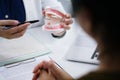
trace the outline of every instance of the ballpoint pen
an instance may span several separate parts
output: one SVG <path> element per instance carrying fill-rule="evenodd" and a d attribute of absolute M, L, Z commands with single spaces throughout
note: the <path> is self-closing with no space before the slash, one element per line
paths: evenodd
<path fill-rule="evenodd" d="M 35 23 L 40 21 L 38 20 L 34 20 L 30 21 L 22 22 L 18 24 L 15 26 L 8 25 L 1 27 L 3 30 L 6 30 L 20 25 L 27 23 L 32 23 L 30 24 Z"/>

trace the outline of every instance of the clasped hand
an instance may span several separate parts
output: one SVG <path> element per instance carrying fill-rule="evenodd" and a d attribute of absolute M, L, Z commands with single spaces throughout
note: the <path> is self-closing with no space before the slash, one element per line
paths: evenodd
<path fill-rule="evenodd" d="M 58 67 L 53 63 L 55 62 L 51 60 L 49 61 L 44 61 L 37 65 L 34 69 L 33 73 L 34 75 L 32 80 L 73 80 L 73 78 L 66 72 L 62 69 Z"/>

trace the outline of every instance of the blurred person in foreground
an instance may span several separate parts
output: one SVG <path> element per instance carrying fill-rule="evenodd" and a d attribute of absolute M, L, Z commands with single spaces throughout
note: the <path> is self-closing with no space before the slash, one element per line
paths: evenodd
<path fill-rule="evenodd" d="M 108 0 L 110 1 L 100 0 L 72 0 L 73 8 L 75 16 L 76 17 L 78 22 L 82 27 L 91 37 L 95 39 L 99 46 L 98 45 L 99 51 L 99 58 L 100 62 L 98 70 L 91 72 L 80 78 L 77 80 L 120 80 L 120 28 L 119 30 L 120 22 L 119 23 L 120 16 L 119 7 L 119 3 L 118 1 Z M 36 66 L 33 72 L 34 73 L 33 80 L 36 80 L 38 77 L 38 80 L 74 80 L 68 73 L 61 69 L 55 66 L 54 61 L 44 61 L 42 62 Z M 79 71 L 81 70 L 80 68 Z"/>

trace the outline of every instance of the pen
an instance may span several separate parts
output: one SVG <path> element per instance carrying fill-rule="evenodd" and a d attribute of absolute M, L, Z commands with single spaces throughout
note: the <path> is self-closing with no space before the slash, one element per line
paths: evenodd
<path fill-rule="evenodd" d="M 22 25 L 20 24 L 31 23 L 31 24 L 34 23 L 39 22 L 39 20 L 31 20 L 33 21 L 29 21 L 23 22 L 18 24 L 17 26 Z"/>
<path fill-rule="evenodd" d="M 30 24 L 35 23 L 40 21 L 38 20 L 31 20 L 33 21 L 28 21 L 20 23 L 17 25 L 16 26 L 17 26 L 27 23 L 32 23 Z M 7 25 L 2 27 L 0 27 L 4 30 L 5 30 L 15 27 L 15 26 Z"/>
<path fill-rule="evenodd" d="M 55 64 L 59 67 L 64 70 L 61 66 L 50 57 L 49 56 L 50 60 L 53 60 Z"/>

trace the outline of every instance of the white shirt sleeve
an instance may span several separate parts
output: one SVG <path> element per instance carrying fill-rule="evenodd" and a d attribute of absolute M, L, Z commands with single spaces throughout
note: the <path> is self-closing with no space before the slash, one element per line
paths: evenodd
<path fill-rule="evenodd" d="M 41 0 L 28 0 L 30 1 L 26 0 L 23 0 L 25 8 L 26 14 L 26 21 L 35 20 L 39 20 L 41 21 L 33 24 L 30 24 L 32 25 L 28 27 L 35 27 L 40 26 L 44 24 L 42 12 L 42 7 Z"/>
<path fill-rule="evenodd" d="M 41 21 L 37 23 L 31 25 L 30 27 L 42 26 L 44 23 L 44 19 L 42 14 L 42 10 L 46 7 L 48 6 L 52 8 L 56 8 L 54 7 L 60 8 L 64 13 L 65 11 L 61 3 L 57 0 L 28 0 L 30 1 L 26 0 L 23 0 L 25 8 L 26 14 L 26 21 L 34 20 L 38 19 Z"/>

